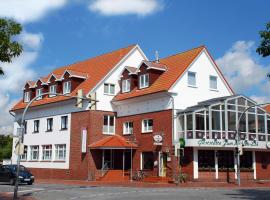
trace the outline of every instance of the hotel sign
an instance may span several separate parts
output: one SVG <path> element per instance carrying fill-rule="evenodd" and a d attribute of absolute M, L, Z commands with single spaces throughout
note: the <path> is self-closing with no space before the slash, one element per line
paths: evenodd
<path fill-rule="evenodd" d="M 154 144 L 155 145 L 162 145 L 163 138 L 161 134 L 157 134 L 153 136 Z"/>
<path fill-rule="evenodd" d="M 207 139 L 199 139 L 197 142 L 199 147 L 200 146 L 208 146 L 225 147 L 236 147 L 237 145 L 236 141 L 224 140 Z M 259 145 L 258 141 L 252 140 L 254 141 L 250 141 L 244 140 L 246 141 L 240 141 L 241 144 L 245 147 L 258 147 Z"/>

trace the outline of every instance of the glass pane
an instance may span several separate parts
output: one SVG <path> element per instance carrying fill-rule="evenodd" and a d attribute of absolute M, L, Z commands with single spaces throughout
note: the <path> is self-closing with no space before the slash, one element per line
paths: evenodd
<path fill-rule="evenodd" d="M 236 113 L 234 112 L 228 112 L 228 130 L 231 131 L 235 131 L 236 129 Z"/>
<path fill-rule="evenodd" d="M 193 123 L 192 118 L 192 114 L 188 114 L 187 117 L 187 130 L 192 130 L 193 128 L 193 124 L 192 126 Z"/>
<path fill-rule="evenodd" d="M 213 76 L 210 76 L 210 88 L 213 89 L 217 89 L 217 77 Z"/>
<path fill-rule="evenodd" d="M 246 100 L 245 99 L 241 97 L 242 98 L 238 98 L 238 105 L 246 106 L 245 105 Z"/>
<path fill-rule="evenodd" d="M 261 133 L 265 133 L 265 120 L 264 122 L 265 118 L 264 115 L 258 115 L 258 132 Z"/>
<path fill-rule="evenodd" d="M 195 86 L 196 84 L 196 74 L 193 72 L 188 72 L 188 85 L 190 85 Z"/>
<path fill-rule="evenodd" d="M 196 114 L 196 130 L 204 130 L 204 115 L 202 115 Z"/>
<path fill-rule="evenodd" d="M 115 85 L 111 85 L 111 89 L 110 94 L 115 94 Z"/>
<path fill-rule="evenodd" d="M 252 133 L 255 133 L 256 131 L 255 118 L 255 114 L 248 114 L 248 131 Z"/>
<path fill-rule="evenodd" d="M 108 125 L 108 116 L 104 116 L 104 120 L 103 125 Z"/>
<path fill-rule="evenodd" d="M 246 116 L 247 115 L 243 114 L 240 120 L 239 127 L 240 132 L 246 132 Z M 238 120 L 239 118 L 241 114 L 242 113 L 238 113 Z"/>
<path fill-rule="evenodd" d="M 220 127 L 220 112 L 218 111 L 212 111 L 212 130 L 221 130 Z"/>
<path fill-rule="evenodd" d="M 115 117 L 111 116 L 109 117 L 110 121 L 109 124 L 110 122 L 110 126 L 114 126 L 114 118 Z"/>
<path fill-rule="evenodd" d="M 104 84 L 104 93 L 107 94 L 109 93 L 109 85 L 108 84 Z"/>

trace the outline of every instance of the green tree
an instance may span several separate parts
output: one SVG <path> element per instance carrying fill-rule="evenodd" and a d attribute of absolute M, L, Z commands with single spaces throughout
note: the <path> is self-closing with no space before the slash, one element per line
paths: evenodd
<path fill-rule="evenodd" d="M 0 161 L 2 161 L 4 159 L 10 159 L 12 155 L 12 137 L 8 136 L 0 135 Z"/>
<path fill-rule="evenodd" d="M 270 23 L 269 21 L 266 25 L 266 30 L 262 31 L 259 32 L 261 38 L 261 42 L 259 47 L 257 48 L 256 52 L 261 55 L 263 56 L 261 57 L 266 57 L 270 55 Z"/>
<path fill-rule="evenodd" d="M 0 62 L 7 62 L 9 63 L 13 60 L 11 59 L 20 55 L 23 49 L 22 50 L 22 45 L 17 41 L 13 37 L 21 33 L 22 29 L 22 26 L 18 23 L 12 20 L 3 18 L 0 18 Z M 0 75 L 3 75 L 4 73 L 3 69 L 0 66 Z"/>

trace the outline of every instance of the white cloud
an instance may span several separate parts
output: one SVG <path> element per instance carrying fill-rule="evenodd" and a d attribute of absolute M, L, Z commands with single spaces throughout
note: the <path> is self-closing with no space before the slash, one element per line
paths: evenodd
<path fill-rule="evenodd" d="M 253 56 L 251 52 L 255 42 L 249 41 L 250 42 L 244 41 L 237 41 L 232 47 L 232 48 L 227 51 L 224 56 L 216 60 L 217 64 L 222 68 L 223 72 L 236 91 L 242 93 L 256 86 L 263 84 L 265 81 L 267 72 L 266 68 L 257 62 L 255 57 Z"/>
<path fill-rule="evenodd" d="M 4 17 L 13 18 L 18 21 L 18 22 L 23 23 L 33 22 L 38 20 L 45 16 L 49 11 L 61 8 L 62 7 L 66 4 L 67 0 L 0 0 L 0 17 Z"/>
<path fill-rule="evenodd" d="M 34 71 L 30 68 L 31 64 L 35 62 L 38 56 L 38 51 L 42 43 L 43 39 L 43 35 L 39 33 L 35 34 L 26 32 L 19 36 L 19 40 L 21 41 L 24 46 L 25 51 L 18 57 L 14 58 L 12 63 L 0 63 L 0 64 L 4 71 L 6 75 L 0 77 L 0 118 L 1 116 L 0 125 L 0 134 L 6 133 L 10 133 L 12 130 L 12 122 L 13 118 L 9 113 L 10 108 L 18 101 L 16 100 L 11 100 L 10 95 L 15 95 L 21 97 L 22 93 L 22 89 L 24 84 L 27 80 L 32 80 L 36 75 Z"/>
<path fill-rule="evenodd" d="M 161 0 L 95 0 L 90 3 L 89 8 L 90 10 L 98 13 L 102 15 L 108 16 L 123 15 L 132 14 L 140 16 L 145 16 L 151 14 L 160 10 L 163 8 L 163 4 L 162 4 Z"/>

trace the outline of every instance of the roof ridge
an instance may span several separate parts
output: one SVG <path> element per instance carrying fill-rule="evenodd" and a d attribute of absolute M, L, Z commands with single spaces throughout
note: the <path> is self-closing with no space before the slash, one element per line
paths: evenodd
<path fill-rule="evenodd" d="M 201 45 L 199 46 L 188 50 L 184 50 L 186 51 L 181 52 L 171 55 L 168 56 L 160 59 L 160 61 L 174 56 L 178 56 L 177 55 L 186 53 L 200 48 L 206 48 L 206 46 L 205 45 Z"/>

